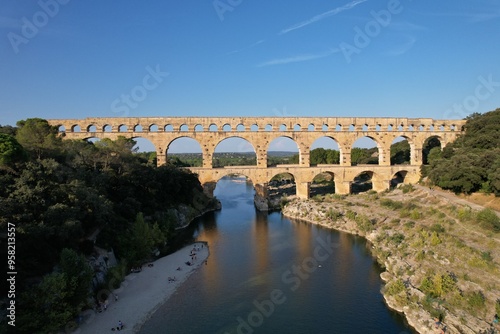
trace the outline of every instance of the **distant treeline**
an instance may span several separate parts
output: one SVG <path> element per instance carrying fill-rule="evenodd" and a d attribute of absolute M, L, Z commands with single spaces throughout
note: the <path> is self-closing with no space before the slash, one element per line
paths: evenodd
<path fill-rule="evenodd" d="M 213 154 L 212 165 L 214 168 L 226 166 L 241 166 L 256 165 L 256 156 L 255 152 L 227 152 L 219 153 L 217 152 Z M 326 164 L 340 164 L 340 151 L 332 149 L 317 148 L 310 151 L 310 161 L 311 165 Z M 170 164 L 181 167 L 202 167 L 202 153 L 174 153 L 168 155 L 168 160 Z M 378 147 L 371 148 L 353 148 L 351 151 L 351 161 L 352 165 L 365 164 L 378 164 Z M 403 140 L 395 143 L 391 146 L 391 164 L 410 164 L 410 146 L 407 140 Z M 281 164 L 299 164 L 299 154 L 295 152 L 279 151 L 268 151 L 267 166 L 275 166 Z M 439 141 L 436 145 L 439 146 Z"/>
<path fill-rule="evenodd" d="M 152 155 L 134 153 L 134 140 L 121 137 L 115 141 L 105 139 L 92 143 L 80 140 L 62 140 L 56 128 L 51 126 L 44 119 L 28 119 L 17 123 L 17 127 L 0 126 L 0 195 L 1 257 L 7 259 L 6 233 L 8 224 L 14 225 L 16 234 L 16 256 L 14 268 L 18 273 L 16 284 L 16 329 L 18 333 L 49 333 L 56 332 L 70 321 L 84 308 L 92 306 L 91 281 L 95 270 L 89 267 L 86 257 L 93 253 L 94 244 L 108 250 L 113 249 L 120 260 L 122 271 L 114 274 L 123 275 L 128 267 L 140 264 L 150 259 L 154 250 L 163 248 L 172 239 L 177 222 L 170 209 L 183 205 L 190 207 L 206 205 L 209 201 L 203 193 L 196 175 L 169 165 L 157 167 Z M 4 279 L 1 284 L 3 295 L 7 295 L 7 283 Z"/>

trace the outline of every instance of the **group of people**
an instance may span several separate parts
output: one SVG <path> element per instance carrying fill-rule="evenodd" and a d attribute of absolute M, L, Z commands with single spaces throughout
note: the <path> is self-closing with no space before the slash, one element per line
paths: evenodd
<path fill-rule="evenodd" d="M 190 253 L 191 261 L 193 262 L 197 259 L 196 255 L 197 255 L 196 251 L 197 252 L 201 249 L 197 246 L 194 246 Z"/>
<path fill-rule="evenodd" d="M 118 326 L 116 328 L 114 327 L 113 326 L 111 330 L 114 331 L 116 330 L 117 331 L 123 330 L 124 326 L 124 325 L 120 319 L 118 322 Z"/>
<path fill-rule="evenodd" d="M 187 261 L 184 263 L 188 266 L 190 266 L 194 264 L 194 260 L 195 262 L 197 259 L 197 252 L 199 252 L 204 246 L 205 245 L 201 244 L 201 248 L 199 245 L 195 245 L 190 252 L 191 261 Z M 175 281 L 175 275 L 174 278 L 168 277 L 168 281 L 171 282 Z M 175 270 L 180 271 L 181 269 L 181 267 L 177 267 L 177 269 Z"/>

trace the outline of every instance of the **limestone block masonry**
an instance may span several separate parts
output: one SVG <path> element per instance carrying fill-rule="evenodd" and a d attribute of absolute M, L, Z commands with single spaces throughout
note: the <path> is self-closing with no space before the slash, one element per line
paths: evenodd
<path fill-rule="evenodd" d="M 432 137 L 439 139 L 442 148 L 463 133 L 465 120 L 437 120 L 426 118 L 383 118 L 329 117 L 148 117 L 132 118 L 120 118 L 52 119 L 47 121 L 52 125 L 58 127 L 65 139 L 76 139 L 105 138 L 116 139 L 120 136 L 147 139 L 156 147 L 158 165 L 166 164 L 168 148 L 174 140 L 184 137 L 195 139 L 200 145 L 203 159 L 203 167 L 188 168 L 197 174 L 202 185 L 213 188 L 213 184 L 226 175 L 234 173 L 244 175 L 252 181 L 256 188 L 256 196 L 259 202 L 267 197 L 267 184 L 273 176 L 285 172 L 294 175 L 298 197 L 309 198 L 309 186 L 315 176 L 326 171 L 334 176 L 336 194 L 350 194 L 350 186 L 355 177 L 365 171 L 371 174 L 374 191 L 382 191 L 389 188 L 390 180 L 398 173 L 405 176 L 404 183 L 416 183 L 420 177 L 420 168 L 423 163 L 422 149 L 425 141 Z M 212 168 L 212 159 L 215 149 L 220 142 L 233 136 L 247 140 L 254 148 L 257 159 L 256 166 Z M 286 137 L 295 141 L 299 150 L 299 164 L 273 167 L 267 167 L 268 148 L 271 142 L 278 137 Z M 340 152 L 340 164 L 311 166 L 309 157 L 312 144 L 318 139 L 326 136 L 336 141 Z M 378 149 L 379 164 L 351 166 L 351 149 L 356 140 L 366 136 L 376 142 Z M 397 137 L 402 137 L 408 141 L 411 149 L 410 165 L 390 165 L 390 146 Z"/>

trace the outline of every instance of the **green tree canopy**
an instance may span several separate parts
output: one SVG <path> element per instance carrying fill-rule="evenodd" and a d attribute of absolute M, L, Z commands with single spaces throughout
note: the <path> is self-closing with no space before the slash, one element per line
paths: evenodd
<path fill-rule="evenodd" d="M 390 155 L 391 165 L 404 164 L 409 164 L 410 162 L 410 146 L 407 140 L 403 140 L 398 142 L 391 145 L 390 150 Z"/>
<path fill-rule="evenodd" d="M 26 154 L 23 147 L 19 143 L 13 136 L 8 134 L 0 133 L 0 165 L 10 165 L 16 162 L 24 161 L 26 158 Z"/>
<path fill-rule="evenodd" d="M 315 165 L 320 164 L 339 164 L 340 156 L 340 155 L 339 151 L 331 149 L 317 148 L 312 150 L 311 149 L 310 158 L 311 164 Z"/>
<path fill-rule="evenodd" d="M 16 136 L 17 141 L 29 152 L 36 158 L 40 159 L 43 157 L 48 157 L 53 156 L 54 152 L 60 148 L 61 144 L 61 139 L 58 135 L 58 131 L 57 127 L 51 126 L 46 120 L 38 118 L 31 118 L 17 122 L 18 129 Z"/>

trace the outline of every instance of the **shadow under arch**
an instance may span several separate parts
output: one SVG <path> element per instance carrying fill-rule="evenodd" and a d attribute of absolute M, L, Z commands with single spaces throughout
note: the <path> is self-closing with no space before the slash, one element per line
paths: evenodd
<path fill-rule="evenodd" d="M 286 172 L 275 174 L 269 181 L 267 187 L 267 192 L 269 205 L 270 209 L 276 208 L 280 208 L 283 200 L 285 200 L 289 196 L 296 196 L 296 188 L 295 177 L 292 173 Z"/>
<path fill-rule="evenodd" d="M 309 192 L 309 198 L 317 195 L 334 194 L 335 192 L 335 176 L 333 172 L 323 172 L 316 175 L 313 179 L 310 185 Z"/>
<path fill-rule="evenodd" d="M 400 185 L 405 183 L 405 180 L 408 173 L 408 172 L 409 171 L 403 170 L 395 173 L 390 181 L 390 188 L 393 189 L 399 186 Z"/>
<path fill-rule="evenodd" d="M 370 171 L 364 171 L 356 175 L 351 183 L 350 189 L 350 193 L 352 194 L 356 194 L 368 191 L 373 189 L 374 172 Z"/>

